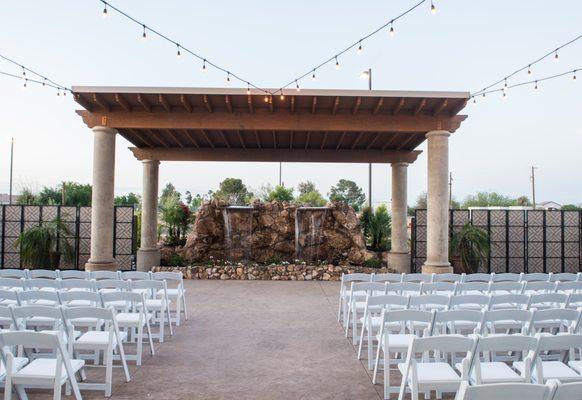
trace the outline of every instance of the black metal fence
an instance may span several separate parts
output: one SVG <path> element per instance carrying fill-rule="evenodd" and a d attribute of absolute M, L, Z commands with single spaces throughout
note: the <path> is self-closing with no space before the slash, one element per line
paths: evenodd
<path fill-rule="evenodd" d="M 2 205 L 0 211 L 0 268 L 23 268 L 18 247 L 15 243 L 21 233 L 28 228 L 41 225 L 58 217 L 67 227 L 71 235 L 64 238 L 74 248 L 74 261 L 69 263 L 61 263 L 61 269 L 83 269 L 90 256 L 91 224 L 91 207 L 59 206 L 40 206 Z M 136 248 L 136 226 L 133 206 L 114 206 L 113 252 L 120 269 L 125 270 L 135 269 L 134 257 Z"/>
<path fill-rule="evenodd" d="M 582 272 L 582 211 L 540 210 L 450 210 L 449 225 L 450 236 L 461 229 L 467 222 L 486 231 L 489 238 L 490 255 L 479 272 L 519 272 Z M 419 271 L 426 258 L 426 225 L 427 217 L 426 210 L 416 210 L 411 225 L 411 271 Z"/>

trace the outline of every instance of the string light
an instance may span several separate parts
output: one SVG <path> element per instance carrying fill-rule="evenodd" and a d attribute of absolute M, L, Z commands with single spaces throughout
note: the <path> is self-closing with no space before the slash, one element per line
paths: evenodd
<path fill-rule="evenodd" d="M 102 13 L 103 18 L 107 17 L 108 12 L 107 7 L 107 3 L 105 2 L 103 2 L 104 6 Z"/>
<path fill-rule="evenodd" d="M 338 70 L 339 70 L 340 66 L 337 56 L 335 58 L 335 69 Z"/>
<path fill-rule="evenodd" d="M 437 10 L 432 0 L 431 1 L 430 10 L 432 14 L 436 14 Z"/>
<path fill-rule="evenodd" d="M 24 80 L 23 87 L 25 90 L 27 87 L 27 85 L 28 79 L 25 78 Z"/>
<path fill-rule="evenodd" d="M 246 94 L 249 95 L 250 95 L 251 91 L 250 90 L 250 84 L 251 83 L 247 82 L 247 89 Z"/>
<path fill-rule="evenodd" d="M 269 97 L 266 95 L 265 94 L 264 101 L 266 103 L 270 102 L 269 101 Z"/>
<path fill-rule="evenodd" d="M 573 73 L 572 80 L 575 81 L 577 80 L 576 74 L 576 70 L 574 70 Z"/>
<path fill-rule="evenodd" d="M 390 37 L 394 37 L 395 35 L 395 31 L 393 26 L 393 22 L 392 20 L 390 24 L 389 35 Z"/>
<path fill-rule="evenodd" d="M 559 61 L 559 57 L 558 52 L 556 49 L 554 56 L 554 62 L 558 62 Z"/>
<path fill-rule="evenodd" d="M 181 56 L 180 45 L 178 44 L 176 44 L 177 48 L 177 57 L 180 58 Z"/>
<path fill-rule="evenodd" d="M 66 92 L 72 90 L 48 78 L 44 75 L 32 69 L 27 67 L 23 64 L 16 61 L 0 53 L 0 58 L 14 65 L 22 70 L 21 74 L 19 75 L 12 73 L 0 71 L 0 75 L 22 80 L 23 82 L 22 88 L 27 88 L 30 83 L 37 84 L 50 87 L 56 89 L 60 92 L 62 89 L 64 96 Z"/>
<path fill-rule="evenodd" d="M 207 70 L 206 63 L 206 59 L 204 59 L 203 62 L 202 68 L 202 72 L 206 72 Z"/>
<path fill-rule="evenodd" d="M 281 89 L 280 100 L 284 100 L 285 98 L 283 91 Z"/>
<path fill-rule="evenodd" d="M 226 82 L 228 84 L 230 84 L 230 73 L 227 73 Z"/>
<path fill-rule="evenodd" d="M 537 93 L 538 89 L 538 82 L 536 79 L 534 89 Z"/>
<path fill-rule="evenodd" d="M 296 91 L 299 92 L 300 90 L 299 84 L 298 84 L 297 80 L 295 81 L 296 85 Z"/>
<path fill-rule="evenodd" d="M 530 76 L 532 75 L 531 65 L 528 66 L 527 74 Z"/>
<path fill-rule="evenodd" d="M 22 76 L 25 77 L 26 77 L 26 70 L 24 66 L 21 66 L 22 70 Z"/>
<path fill-rule="evenodd" d="M 357 54 L 360 55 L 362 52 L 362 44 L 360 39 L 359 45 L 357 50 Z"/>
<path fill-rule="evenodd" d="M 312 81 L 315 81 L 316 79 L 315 70 L 313 70 L 312 77 Z"/>
<path fill-rule="evenodd" d="M 146 28 L 147 27 L 143 24 L 142 23 L 143 28 L 142 39 L 145 40 L 147 39 Z"/>

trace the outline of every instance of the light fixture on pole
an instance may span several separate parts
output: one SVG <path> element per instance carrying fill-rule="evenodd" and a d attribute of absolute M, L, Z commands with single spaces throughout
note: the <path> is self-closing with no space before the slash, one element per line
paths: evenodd
<path fill-rule="evenodd" d="M 372 207 L 372 163 L 369 163 L 368 167 L 368 181 L 369 187 L 368 204 L 371 209 Z M 369 68 L 368 69 L 363 71 L 360 75 L 361 80 L 362 79 L 367 79 L 368 81 L 368 89 L 372 91 L 372 70 L 373 69 Z"/>

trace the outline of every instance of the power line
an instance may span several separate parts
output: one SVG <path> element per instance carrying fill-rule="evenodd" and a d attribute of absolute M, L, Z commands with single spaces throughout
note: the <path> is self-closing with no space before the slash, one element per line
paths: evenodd
<path fill-rule="evenodd" d="M 496 89 L 492 89 L 487 91 L 471 95 L 471 98 L 473 98 L 473 103 L 476 103 L 476 98 L 479 96 L 484 97 L 488 94 L 492 93 L 501 92 L 504 98 L 507 98 L 508 89 L 534 84 L 534 90 L 539 90 L 538 84 L 542 82 L 559 78 L 568 75 L 572 75 L 572 80 L 575 81 L 577 80 L 577 72 L 582 71 L 582 68 L 578 68 L 576 69 L 567 71 L 553 75 L 514 84 L 504 87 Z"/>
<path fill-rule="evenodd" d="M 183 52 L 187 53 L 201 61 L 202 61 L 202 71 L 207 71 L 207 65 L 225 73 L 226 77 L 225 79 L 227 83 L 231 81 L 231 79 L 235 79 L 247 85 L 247 89 L 254 88 L 259 90 L 267 94 L 273 94 L 267 90 L 266 90 L 234 73 L 230 70 L 219 65 L 205 57 L 184 46 L 183 45 L 157 30 L 152 28 L 141 21 L 133 17 L 126 12 L 120 9 L 108 2 L 103 0 L 99 0 L 104 6 L 102 13 L 106 17 L 108 14 L 108 10 L 111 9 L 138 25 L 142 30 L 142 38 L 146 39 L 148 33 L 154 34 L 166 41 L 172 44 L 176 47 L 176 53 L 177 57 L 181 56 Z"/>
<path fill-rule="evenodd" d="M 55 81 L 36 71 L 0 53 L 0 58 L 13 64 L 17 66 L 23 70 L 21 76 L 10 73 L 4 72 L 0 72 L 3 75 L 21 79 L 25 81 L 25 87 L 27 82 L 38 83 L 44 86 L 48 86 L 56 89 L 61 90 L 66 93 L 66 91 L 73 92 L 69 88 L 56 82 Z M 38 79 L 32 78 L 26 75 L 27 71 L 40 79 L 40 82 Z"/>
<path fill-rule="evenodd" d="M 27 88 L 29 83 L 32 83 L 47 87 L 51 87 L 52 88 L 57 89 L 57 94 L 59 97 L 62 91 L 63 96 L 66 96 L 66 92 L 68 91 L 72 93 L 70 89 L 62 86 L 55 85 L 47 80 L 37 80 L 39 79 L 25 77 L 4 71 L 0 71 L 0 75 L 21 80 L 24 81 L 23 88 Z"/>
<path fill-rule="evenodd" d="M 339 52 L 325 60 L 316 66 L 310 69 L 305 73 L 293 79 L 276 91 L 271 93 L 272 94 L 279 92 L 283 95 L 283 90 L 294 84 L 295 84 L 297 90 L 301 90 L 298 82 L 311 74 L 312 79 L 315 79 L 315 72 L 321 68 L 335 61 L 336 70 L 340 68 L 339 60 L 340 56 L 357 47 L 358 54 L 362 52 L 362 45 L 366 40 L 389 27 L 388 33 L 391 37 L 395 35 L 394 23 L 413 11 L 429 0 L 421 0 L 400 14 L 361 38 L 349 45 Z M 433 14 L 436 13 L 436 7 L 433 0 L 430 0 L 430 9 Z"/>
<path fill-rule="evenodd" d="M 532 67 L 547 58 L 553 55 L 554 60 L 558 62 L 559 56 L 559 51 L 564 48 L 576 42 L 582 38 L 582 34 L 560 45 L 554 49 L 546 53 L 542 56 L 530 62 L 524 66 L 517 69 L 511 73 L 496 81 L 486 86 L 482 89 L 473 93 L 472 92 L 472 97 L 486 93 L 491 93 L 488 90 L 504 82 L 504 87 L 508 87 L 507 80 L 519 73 L 526 70 L 528 71 L 528 75 L 532 75 Z"/>

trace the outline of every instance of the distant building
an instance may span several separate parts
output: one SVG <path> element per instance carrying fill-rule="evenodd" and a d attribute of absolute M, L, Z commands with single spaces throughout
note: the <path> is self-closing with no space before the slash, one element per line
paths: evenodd
<path fill-rule="evenodd" d="M 486 206 L 484 207 L 471 207 L 467 208 L 471 211 L 474 210 L 532 210 L 534 206 Z M 563 207 L 560 204 L 552 201 L 545 201 L 536 204 L 536 209 L 543 210 L 559 210 Z"/>
<path fill-rule="evenodd" d="M 0 193 L 0 205 L 6 205 L 10 204 L 10 194 Z M 18 195 L 14 195 L 13 193 L 12 198 L 12 204 L 17 204 L 20 196 Z"/>
<path fill-rule="evenodd" d="M 545 201 L 537 204 L 536 203 L 536 208 L 548 210 L 560 210 L 562 207 L 562 205 L 558 203 L 551 201 Z"/>

